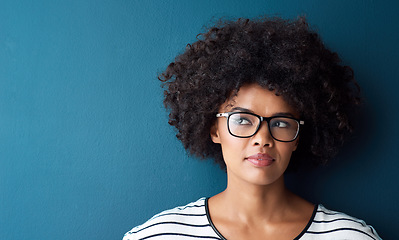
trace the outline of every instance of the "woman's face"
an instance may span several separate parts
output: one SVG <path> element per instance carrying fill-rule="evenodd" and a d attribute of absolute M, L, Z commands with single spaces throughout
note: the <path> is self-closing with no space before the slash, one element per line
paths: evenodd
<path fill-rule="evenodd" d="M 235 180 L 244 181 L 258 185 L 269 185 L 275 182 L 282 177 L 289 163 L 292 153 L 297 147 L 298 139 L 292 142 L 280 142 L 273 139 L 270 134 L 268 129 L 267 122 L 262 122 L 258 132 L 254 136 L 247 138 L 240 138 L 232 136 L 228 131 L 227 122 L 227 118 L 223 117 L 217 119 L 211 130 L 211 137 L 214 143 L 221 144 L 222 151 L 224 160 L 226 164 L 229 181 Z M 274 92 L 263 88 L 256 84 L 250 84 L 240 88 L 236 96 L 226 101 L 219 109 L 219 113 L 240 111 L 251 112 L 263 117 L 282 116 L 289 116 L 299 118 L 298 113 L 289 105 L 285 102 L 281 96 L 276 96 Z"/>

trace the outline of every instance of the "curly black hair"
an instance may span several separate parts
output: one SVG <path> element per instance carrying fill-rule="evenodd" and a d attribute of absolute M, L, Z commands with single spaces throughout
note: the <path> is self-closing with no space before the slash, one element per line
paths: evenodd
<path fill-rule="evenodd" d="M 245 84 L 256 83 L 265 88 L 274 91 L 298 111 L 305 124 L 300 133 L 301 142 L 292 157 L 289 168 L 325 163 L 334 156 L 352 130 L 349 114 L 360 101 L 360 90 L 350 67 L 342 65 L 339 56 L 325 47 L 318 34 L 309 27 L 304 16 L 294 20 L 288 20 L 275 17 L 264 17 L 257 19 L 244 19 L 220 21 L 206 32 L 197 36 L 197 41 L 187 45 L 185 52 L 179 55 L 158 78 L 163 82 L 164 91 L 164 103 L 169 112 L 169 124 L 177 128 L 177 137 L 191 154 L 203 159 L 212 158 L 225 170 L 225 166 L 220 145 L 212 142 L 210 135 L 210 129 L 216 119 L 215 115 L 222 104 L 239 90 Z"/>

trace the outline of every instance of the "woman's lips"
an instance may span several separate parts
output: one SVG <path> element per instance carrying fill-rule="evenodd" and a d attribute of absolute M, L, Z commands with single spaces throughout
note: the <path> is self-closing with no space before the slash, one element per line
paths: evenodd
<path fill-rule="evenodd" d="M 261 153 L 257 153 L 259 154 L 252 155 L 246 158 L 246 159 L 254 165 L 260 167 L 268 166 L 272 164 L 274 161 L 274 160 L 270 155 Z"/>

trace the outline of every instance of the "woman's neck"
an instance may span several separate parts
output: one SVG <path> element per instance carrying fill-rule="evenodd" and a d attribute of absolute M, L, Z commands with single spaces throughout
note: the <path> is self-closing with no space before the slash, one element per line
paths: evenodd
<path fill-rule="evenodd" d="M 224 212 L 234 219 L 245 222 L 257 221 L 261 220 L 266 221 L 278 221 L 283 218 L 289 207 L 291 198 L 296 195 L 293 194 L 285 188 L 284 179 L 283 176 L 272 184 L 265 186 L 254 185 L 240 181 L 235 182 L 233 178 L 229 180 L 226 190 L 214 197 L 214 202 L 223 203 L 222 207 Z"/>

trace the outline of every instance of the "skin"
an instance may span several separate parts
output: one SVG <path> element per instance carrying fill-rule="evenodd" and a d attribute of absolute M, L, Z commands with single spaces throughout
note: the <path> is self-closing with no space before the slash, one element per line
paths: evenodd
<path fill-rule="evenodd" d="M 218 118 L 211 130 L 211 137 L 213 142 L 221 145 L 223 155 L 227 168 L 227 188 L 222 192 L 210 198 L 208 203 L 210 215 L 213 223 L 220 233 L 229 240 L 240 239 L 293 239 L 301 233 L 310 219 L 315 206 L 286 189 L 283 175 L 289 163 L 292 153 L 297 147 L 299 138 L 292 142 L 280 142 L 275 140 L 270 136 L 266 122 L 263 122 L 258 132 L 250 138 L 237 138 L 228 133 L 226 118 Z M 247 109 L 258 115 L 266 117 L 274 116 L 284 113 L 299 119 L 299 114 L 279 96 L 273 92 L 263 88 L 256 84 L 242 86 L 236 96 L 228 100 L 219 108 L 219 112 L 229 112 L 238 107 Z M 256 166 L 247 160 L 248 157 L 258 153 L 266 153 L 275 159 L 271 165 L 262 167 Z"/>

